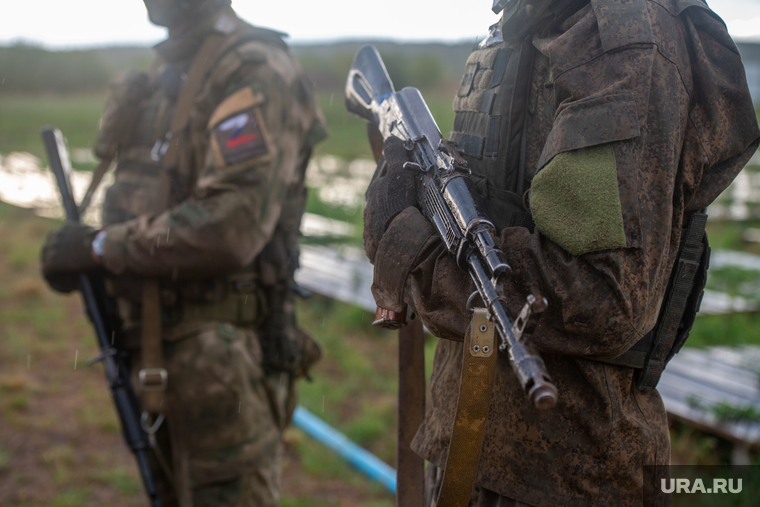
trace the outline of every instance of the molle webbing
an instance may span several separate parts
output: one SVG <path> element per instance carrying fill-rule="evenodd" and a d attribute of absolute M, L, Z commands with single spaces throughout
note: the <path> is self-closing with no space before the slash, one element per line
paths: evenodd
<path fill-rule="evenodd" d="M 466 72 L 453 105 L 456 113 L 451 138 L 458 146 L 473 173 L 473 179 L 478 182 L 478 190 L 486 199 L 489 215 L 499 229 L 509 226 L 532 224 L 523 205 L 522 195 L 526 187 L 524 163 L 521 154 L 524 143 L 524 127 L 530 104 L 531 90 L 539 85 L 544 76 L 534 70 L 534 48 L 529 41 L 508 40 L 489 47 L 475 49 L 468 60 Z"/>
<path fill-rule="evenodd" d="M 184 322 L 194 321 L 201 322 L 219 322 L 230 323 L 242 327 L 259 326 L 267 312 L 267 301 L 262 291 L 252 285 L 248 291 L 230 292 L 225 297 L 214 303 L 181 303 L 179 318 Z"/>

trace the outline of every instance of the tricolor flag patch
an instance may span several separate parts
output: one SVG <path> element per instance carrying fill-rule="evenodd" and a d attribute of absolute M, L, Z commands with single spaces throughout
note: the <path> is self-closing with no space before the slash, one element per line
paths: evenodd
<path fill-rule="evenodd" d="M 219 123 L 212 131 L 225 165 L 229 165 L 246 159 L 255 158 L 268 154 L 268 148 L 259 112 L 256 108 L 250 108 L 239 112 Z"/>

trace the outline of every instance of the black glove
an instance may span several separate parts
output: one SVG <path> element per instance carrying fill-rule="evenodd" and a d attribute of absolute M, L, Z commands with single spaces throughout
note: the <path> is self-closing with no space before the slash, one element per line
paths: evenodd
<path fill-rule="evenodd" d="M 405 149 L 403 141 L 396 137 L 391 136 L 383 144 L 383 157 L 379 162 L 379 167 L 365 194 L 364 227 L 363 234 L 365 253 L 373 264 L 376 252 L 383 235 L 395 216 L 408 207 L 418 207 L 417 194 L 417 183 L 420 175 L 412 169 L 403 169 L 404 163 L 410 161 L 410 152 Z"/>
<path fill-rule="evenodd" d="M 49 233 L 43 246 L 41 253 L 42 274 L 51 288 L 59 292 L 68 293 L 78 288 L 77 274 L 95 270 L 100 266 L 92 255 L 92 242 L 98 231 L 92 227 L 76 224 L 67 224 Z"/>

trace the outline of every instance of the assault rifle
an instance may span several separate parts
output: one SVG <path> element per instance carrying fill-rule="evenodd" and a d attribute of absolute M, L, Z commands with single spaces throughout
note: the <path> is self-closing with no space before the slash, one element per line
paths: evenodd
<path fill-rule="evenodd" d="M 412 161 L 405 164 L 403 168 L 420 172 L 418 200 L 422 213 L 435 227 L 444 244 L 459 266 L 469 272 L 477 288 L 467 305 L 479 294 L 488 312 L 489 320 L 495 324 L 500 341 L 499 350 L 508 354 L 511 365 L 526 394 L 538 409 L 549 409 L 557 403 L 557 392 L 537 351 L 524 338 L 531 330 L 535 315 L 546 307 L 545 299 L 537 300 L 532 294 L 513 324 L 508 315 L 502 285 L 503 279 L 511 270 L 494 241 L 495 228 L 487 216 L 484 205 L 475 189 L 464 159 L 457 153 L 455 144 L 443 139 L 438 127 L 419 91 L 415 88 L 408 87 L 396 92 L 380 56 L 374 47 L 366 45 L 357 52 L 348 76 L 346 87 L 346 105 L 348 110 L 375 125 L 384 139 L 393 136 L 400 138 L 412 153 Z M 400 327 L 405 316 L 378 307 L 375 325 L 390 328 Z"/>
<path fill-rule="evenodd" d="M 129 370 L 126 365 L 124 354 L 112 346 L 119 331 L 119 319 L 108 296 L 102 279 L 97 275 L 81 273 L 78 276 L 79 287 L 86 309 L 87 314 L 95 330 L 97 340 L 101 353 L 96 360 L 103 361 L 106 377 L 121 424 L 124 439 L 135 456 L 145 489 L 150 499 L 152 507 L 162 507 L 148 462 L 147 451 L 149 447 L 149 439 L 142 427 L 139 407 L 130 380 Z M 50 126 L 41 128 L 41 133 L 50 164 L 56 180 L 67 220 L 73 223 L 80 223 L 80 213 L 73 196 L 70 181 L 71 165 L 64 139 L 60 131 Z"/>

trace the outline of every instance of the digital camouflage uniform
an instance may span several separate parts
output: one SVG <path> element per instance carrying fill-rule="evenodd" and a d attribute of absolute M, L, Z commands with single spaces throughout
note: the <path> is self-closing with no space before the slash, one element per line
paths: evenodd
<path fill-rule="evenodd" d="M 656 478 L 644 476 L 643 465 L 669 464 L 670 452 L 666 413 L 658 392 L 638 390 L 635 369 L 596 361 L 619 356 L 654 326 L 680 241 L 685 216 L 708 205 L 726 188 L 757 148 L 760 135 L 739 55 L 721 20 L 700 0 L 593 0 L 560 19 L 550 14 L 527 31 L 524 26 L 503 26 L 503 40 L 496 31 L 471 54 L 454 107 L 457 113 L 451 138 L 457 142 L 501 234 L 501 247 L 513 271 L 504 284 L 509 306 L 515 316 L 530 293 L 546 297 L 549 305 L 532 337 L 560 394 L 555 409 L 538 412 L 526 397 L 504 355 L 499 356 L 472 505 L 590 506 L 641 505 L 644 480 L 653 485 Z M 426 418 L 413 441 L 413 449 L 437 467 L 443 468 L 454 421 L 462 359 L 462 340 L 469 322 L 465 301 L 475 288 L 467 273 L 459 269 L 419 210 L 409 207 L 393 220 L 376 250 L 373 291 L 379 307 L 399 312 L 408 301 L 432 333 L 441 338 L 434 360 Z M 536 232 L 530 232 L 522 203 L 530 207 Z M 509 104 L 513 97 L 523 96 L 522 104 Z M 427 474 L 435 481 L 435 466 Z M 646 504 L 661 500 L 647 497 Z"/>
<path fill-rule="evenodd" d="M 148 74 L 133 73 L 117 85 L 104 113 L 104 125 L 95 152 L 106 152 L 115 134 L 119 145 L 114 183 L 107 192 L 103 209 L 105 236 L 103 263 L 111 275 L 108 282 L 124 322 L 123 346 L 133 351 L 131 365 L 135 388 L 140 397 L 136 376 L 140 366 L 140 276 L 157 277 L 161 284 L 164 365 L 169 377 L 163 405 L 166 421 L 157 434 L 159 446 L 151 461 L 165 505 L 198 506 L 279 506 L 278 480 L 282 433 L 294 409 L 293 382 L 304 368 L 304 347 L 311 346 L 295 325 L 293 274 L 298 262 L 297 238 L 306 197 L 304 174 L 312 146 L 325 136 L 324 121 L 315 104 L 310 85 L 278 33 L 245 25 L 227 6 L 200 27 L 156 46 L 158 58 Z M 177 167 L 172 172 L 168 209 L 157 215 L 153 213 L 160 180 L 162 142 L 169 127 L 183 80 L 205 36 L 214 30 L 236 39 L 212 66 L 192 104 L 189 124 L 180 137 Z"/>

